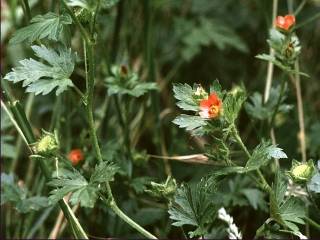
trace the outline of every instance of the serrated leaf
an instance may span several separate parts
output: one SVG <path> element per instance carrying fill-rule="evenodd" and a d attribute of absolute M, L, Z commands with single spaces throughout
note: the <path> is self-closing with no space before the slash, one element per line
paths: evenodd
<path fill-rule="evenodd" d="M 111 181 L 113 181 L 114 176 L 117 171 L 118 171 L 118 167 L 114 164 L 108 161 L 103 161 L 105 162 L 102 162 L 97 165 L 96 166 L 94 171 L 90 178 L 90 182 L 91 184 L 104 183 Z"/>
<path fill-rule="evenodd" d="M 189 131 L 196 130 L 206 125 L 207 124 L 205 120 L 199 116 L 193 116 L 182 114 L 181 115 L 177 117 L 172 121 L 181 128 L 185 128 Z"/>
<path fill-rule="evenodd" d="M 305 209 L 305 205 L 302 200 L 296 197 L 289 197 L 286 201 L 282 203 L 279 209 L 279 212 L 283 220 L 289 222 L 293 222 L 297 223 L 304 224 L 304 220 L 303 219 L 306 215 Z"/>
<path fill-rule="evenodd" d="M 35 45 L 32 48 L 36 55 L 41 59 L 45 60 L 48 64 L 48 65 L 41 62 L 35 60 L 31 58 L 22 60 L 19 62 L 22 66 L 17 67 L 12 69 L 12 72 L 10 72 L 3 78 L 14 83 L 22 81 L 23 83 L 23 87 L 27 87 L 25 92 L 32 92 L 36 94 L 40 94 L 45 95 L 51 92 L 56 88 L 56 95 L 58 95 L 64 91 L 69 87 L 73 86 L 72 82 L 69 78 L 73 71 L 75 63 L 76 54 L 72 53 L 71 49 L 67 49 L 64 47 L 59 48 L 57 53 L 54 49 L 47 48 L 43 45 L 39 46 Z"/>
<path fill-rule="evenodd" d="M 269 146 L 268 153 L 270 157 L 278 159 L 287 158 L 286 152 L 285 154 L 283 151 L 284 150 L 280 148 L 275 146 L 271 146 L 270 148 Z"/>
<path fill-rule="evenodd" d="M 187 111 L 199 111 L 199 105 L 194 101 L 193 96 L 193 95 L 195 91 L 192 87 L 187 84 L 183 84 L 177 83 L 179 84 L 174 84 L 173 87 L 174 97 L 178 100 L 177 105 L 180 108 Z"/>
<path fill-rule="evenodd" d="M 60 15 L 50 12 L 44 15 L 39 15 L 32 18 L 29 25 L 18 30 L 14 33 L 9 43 L 14 44 L 20 43 L 26 40 L 30 44 L 36 40 L 40 40 L 44 38 L 48 38 L 48 39 L 57 41 L 61 36 L 66 26 L 67 25 L 72 23 L 71 17 L 65 13 Z"/>
<path fill-rule="evenodd" d="M 92 208 L 97 198 L 96 188 L 92 187 L 87 181 L 77 170 L 73 169 L 73 171 L 64 171 L 65 175 L 61 174 L 56 178 L 52 179 L 48 184 L 50 186 L 56 187 L 56 189 L 52 190 L 50 194 L 49 200 L 53 203 L 57 202 L 69 193 L 72 193 L 70 200 L 73 205 L 80 203 L 80 205 L 84 207 L 88 207 Z"/>
<path fill-rule="evenodd" d="M 275 146 L 268 142 L 263 141 L 263 142 L 258 145 L 254 150 L 246 165 L 246 169 L 250 170 L 254 170 L 259 168 L 267 164 L 270 159 L 275 158 L 287 158 L 287 156 L 282 150 L 282 149 Z"/>
<path fill-rule="evenodd" d="M 302 200 L 295 197 L 291 197 L 285 198 L 285 193 L 287 189 L 287 180 L 284 174 L 280 171 L 278 171 L 275 177 L 275 181 L 272 187 L 272 191 L 270 194 L 270 214 L 273 219 L 284 227 L 291 229 L 294 233 L 299 231 L 298 225 L 297 227 L 295 223 L 304 224 L 304 219 L 306 212 L 305 205 Z"/>
<path fill-rule="evenodd" d="M 213 203 L 207 192 L 207 187 L 205 181 L 201 181 L 201 182 L 194 186 L 186 185 L 181 186 L 177 191 L 173 202 L 168 211 L 170 220 L 171 219 L 175 221 L 171 225 L 178 226 L 191 225 L 197 227 L 193 232 L 189 232 L 190 237 L 194 237 L 202 234 L 207 232 L 207 224 L 212 221 L 217 211 L 217 207 Z"/>
<path fill-rule="evenodd" d="M 226 120 L 229 124 L 233 124 L 238 117 L 239 113 L 241 109 L 242 105 L 246 99 L 246 93 L 244 89 L 239 87 L 236 87 L 236 88 L 228 93 L 223 101 L 223 115 Z"/>

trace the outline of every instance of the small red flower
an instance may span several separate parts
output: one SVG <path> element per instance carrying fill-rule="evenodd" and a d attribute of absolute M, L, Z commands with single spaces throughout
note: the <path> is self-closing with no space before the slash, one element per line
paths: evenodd
<path fill-rule="evenodd" d="M 218 96 L 215 93 L 211 93 L 208 98 L 209 99 L 204 99 L 200 101 L 200 113 L 199 113 L 202 118 L 214 118 L 218 117 L 221 111 L 222 105 L 222 103 Z"/>
<path fill-rule="evenodd" d="M 84 160 L 84 155 L 81 149 L 73 149 L 73 151 L 72 149 L 68 155 L 68 159 L 72 162 L 73 165 L 77 165 L 79 162 Z"/>
<path fill-rule="evenodd" d="M 283 30 L 288 31 L 295 23 L 295 16 L 293 15 L 285 15 L 287 16 L 282 17 L 284 16 L 277 16 L 275 22 L 275 26 L 280 29 Z"/>

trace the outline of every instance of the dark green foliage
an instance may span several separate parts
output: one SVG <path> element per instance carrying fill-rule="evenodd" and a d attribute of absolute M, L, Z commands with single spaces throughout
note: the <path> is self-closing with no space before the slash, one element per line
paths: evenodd
<path fill-rule="evenodd" d="M 10 175 L 3 173 L 1 175 L 1 205 L 11 202 L 15 207 L 17 211 L 23 213 L 27 213 L 31 211 L 36 211 L 49 206 L 48 198 L 40 196 L 38 196 L 28 197 L 29 193 L 27 189 L 15 183 L 13 175 Z"/>
<path fill-rule="evenodd" d="M 284 103 L 284 102 L 286 98 L 285 96 L 282 97 L 279 103 L 278 110 L 277 108 L 276 110 L 277 106 L 279 100 L 281 88 L 282 87 L 278 86 L 276 87 L 271 89 L 270 96 L 267 102 L 265 104 L 263 101 L 263 96 L 258 92 L 253 93 L 250 97 L 250 101 L 246 102 L 244 106 L 248 114 L 253 117 L 260 120 L 263 120 L 271 118 L 275 112 L 277 110 L 277 113 L 286 113 L 293 108 L 292 107 L 292 106 Z"/>
<path fill-rule="evenodd" d="M 181 31 L 183 47 L 181 53 L 183 58 L 188 61 L 201 52 L 201 47 L 208 46 L 212 44 L 220 50 L 224 50 L 228 47 L 234 48 L 242 52 L 247 52 L 248 48 L 241 38 L 238 37 L 234 30 L 221 21 L 216 19 L 209 19 L 204 17 L 200 17 L 196 23 L 191 22 L 184 19 L 177 19 L 175 24 Z"/>

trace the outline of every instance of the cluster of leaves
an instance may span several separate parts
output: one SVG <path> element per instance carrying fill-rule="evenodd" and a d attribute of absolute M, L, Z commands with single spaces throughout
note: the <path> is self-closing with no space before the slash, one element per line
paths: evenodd
<path fill-rule="evenodd" d="M 269 39 L 267 40 L 270 47 L 275 50 L 275 55 L 265 54 L 260 54 L 255 57 L 267 61 L 271 62 L 280 68 L 284 71 L 290 73 L 297 73 L 305 76 L 309 76 L 307 74 L 294 70 L 294 64 L 301 51 L 300 42 L 298 38 L 294 33 L 286 34 L 282 33 L 275 29 L 271 29 Z"/>
<path fill-rule="evenodd" d="M 284 174 L 280 171 L 278 171 L 275 177 L 274 183 L 272 187 L 273 191 L 270 195 L 270 217 L 284 228 L 287 228 L 295 235 L 299 236 L 299 227 L 295 224 L 304 224 L 304 217 L 306 216 L 306 212 L 305 203 L 299 198 L 290 196 L 285 198 L 285 194 L 287 190 L 287 180 Z"/>
<path fill-rule="evenodd" d="M 29 197 L 27 196 L 31 194 L 30 193 L 25 187 L 21 186 L 18 185 L 14 180 L 14 176 L 5 173 L 1 173 L 1 205 L 8 203 L 12 203 L 15 207 L 18 212 L 23 213 L 27 213 L 31 211 L 38 210 L 49 206 L 49 202 L 47 197 L 39 196 L 35 196 Z"/>
<path fill-rule="evenodd" d="M 58 51 L 48 48 L 43 45 L 40 46 L 35 45 L 31 46 L 31 47 L 37 57 L 44 61 L 46 61 L 49 65 L 43 63 L 39 61 L 32 59 L 25 59 L 20 61 L 21 66 L 12 69 L 12 72 L 10 72 L 3 78 L 14 83 L 22 81 L 24 87 L 27 87 L 26 92 L 45 95 L 51 92 L 56 88 L 56 95 L 60 94 L 68 88 L 74 86 L 70 78 L 71 75 L 74 69 L 76 54 L 71 51 L 71 49 L 67 49 L 65 46 L 58 48 Z"/>
<path fill-rule="evenodd" d="M 192 185 L 183 185 L 178 188 L 174 198 L 169 209 L 170 219 L 175 221 L 171 224 L 175 226 L 179 226 L 190 225 L 197 228 L 193 231 L 189 232 L 190 237 L 202 236 L 208 233 L 208 228 L 210 223 L 212 223 L 214 219 L 217 212 L 217 206 L 213 202 L 210 196 L 213 192 L 207 190 L 212 188 L 208 186 L 208 182 L 202 179 L 198 184 Z"/>
<path fill-rule="evenodd" d="M 111 71 L 112 75 L 105 80 L 106 84 L 108 88 L 108 94 L 111 95 L 117 94 L 121 95 L 125 95 L 126 94 L 135 97 L 139 97 L 143 95 L 147 92 L 151 90 L 157 90 L 157 86 L 156 83 L 142 83 L 136 73 L 129 70 L 126 66 L 122 65 L 120 66 L 112 66 Z"/>
<path fill-rule="evenodd" d="M 17 44 L 25 41 L 30 44 L 37 40 L 40 40 L 45 38 L 56 41 L 63 39 L 65 31 L 67 30 L 65 25 L 71 25 L 72 21 L 70 16 L 66 14 L 60 14 L 60 15 L 50 12 L 44 15 L 39 15 L 32 18 L 29 25 L 25 27 L 21 28 L 15 32 L 10 40 L 9 44 Z"/>
<path fill-rule="evenodd" d="M 89 182 L 82 176 L 80 172 L 73 168 L 71 170 L 67 169 L 60 169 L 54 174 L 55 178 L 48 183 L 51 186 L 57 189 L 52 190 L 50 194 L 49 200 L 54 203 L 58 201 L 68 194 L 68 193 L 72 193 L 70 200 L 70 202 L 74 205 L 80 202 L 80 206 L 92 208 L 97 200 L 99 191 L 103 191 L 100 186 L 107 182 L 112 181 L 115 174 L 118 168 L 114 164 L 107 161 L 104 161 L 97 165 L 94 171 L 91 176 Z"/>

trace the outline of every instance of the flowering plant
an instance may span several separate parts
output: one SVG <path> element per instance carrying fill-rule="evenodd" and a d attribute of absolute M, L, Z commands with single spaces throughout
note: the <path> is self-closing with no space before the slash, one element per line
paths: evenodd
<path fill-rule="evenodd" d="M 318 1 L 260 1 L 235 4 L 231 1 L 193 0 L 158 1 L 144 0 L 112 0 L 2 1 L 1 6 L 1 64 L 2 77 L 1 82 L 1 211 L 1 239 L 67 238 L 74 239 L 137 238 L 156 239 L 245 239 L 264 238 L 271 239 L 318 238 L 320 228 L 320 161 L 318 84 L 315 80 L 319 75 L 319 37 L 317 25 L 320 9 Z M 277 17 L 278 9 L 283 11 L 287 5 L 289 14 Z M 272 19 L 260 14 L 273 9 Z M 267 53 L 251 57 L 265 48 L 270 48 Z M 264 94 L 253 89 L 260 89 L 265 85 Z M 267 41 L 262 37 L 269 33 Z"/>

